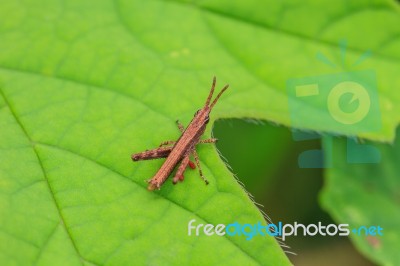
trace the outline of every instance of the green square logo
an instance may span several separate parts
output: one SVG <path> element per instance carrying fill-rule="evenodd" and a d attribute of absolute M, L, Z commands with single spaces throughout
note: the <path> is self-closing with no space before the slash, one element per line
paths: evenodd
<path fill-rule="evenodd" d="M 348 72 L 317 76 L 292 79 L 288 80 L 287 85 L 291 123 L 292 128 L 313 128 L 333 134 L 337 133 L 351 135 L 356 135 L 361 133 L 379 131 L 381 128 L 381 116 L 379 106 L 379 102 L 375 72 L 371 70 Z M 376 148 L 371 145 L 359 144 L 357 141 L 347 138 L 347 154 L 345 155 L 348 163 L 379 163 L 381 158 L 380 153 Z M 298 163 L 300 168 L 329 168 L 331 165 L 331 156 L 324 156 L 323 150 L 307 150 L 298 155 Z M 319 134 L 292 130 L 294 141 L 304 141 L 320 138 Z M 332 138 L 326 138 L 328 144 L 332 142 Z"/>
<path fill-rule="evenodd" d="M 334 133 L 338 132 L 350 135 L 381 130 L 381 120 L 377 87 L 375 72 L 371 70 L 364 70 L 362 71 L 346 72 L 319 76 L 290 79 L 287 83 L 287 88 L 289 99 L 289 108 L 291 119 L 291 126 L 295 128 L 314 128 L 317 123 L 319 130 Z"/>

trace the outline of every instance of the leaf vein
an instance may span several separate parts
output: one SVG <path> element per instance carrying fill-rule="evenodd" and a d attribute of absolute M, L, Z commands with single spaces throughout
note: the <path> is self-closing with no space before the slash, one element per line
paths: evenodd
<path fill-rule="evenodd" d="M 125 180 L 133 183 L 139 187 L 145 190 L 147 190 L 147 188 L 141 185 L 136 181 L 128 178 L 121 173 L 114 169 L 100 162 L 94 160 L 90 158 L 75 152 L 67 149 L 63 147 L 54 146 L 54 145 L 41 142 L 37 142 L 38 145 L 47 146 L 47 147 L 70 153 L 87 160 L 92 162 L 100 166 L 105 168 L 110 171 L 121 177 Z M 204 218 L 195 213 L 191 210 L 182 205 L 180 205 L 176 202 L 168 198 L 161 194 L 156 194 L 159 196 L 172 203 L 183 210 L 195 215 L 202 220 L 207 223 L 211 223 Z M 236 247 L 244 254 L 256 262 L 261 264 L 261 262 L 255 257 L 249 254 L 240 246 L 229 238 L 225 236 L 223 238 L 225 239 Z"/>
<path fill-rule="evenodd" d="M 55 206 L 64 228 L 68 236 L 75 251 L 80 259 L 82 265 L 84 265 L 83 261 L 86 261 L 83 257 L 79 252 L 76 245 L 71 233 L 66 225 L 65 220 L 62 214 L 59 204 L 56 200 L 55 195 L 54 197 L 54 192 L 50 184 L 45 170 L 37 149 L 35 147 L 34 143 L 30 137 L 27 131 L 19 119 L 15 111 L 12 107 L 2 89 L 0 87 L 0 94 L 4 100 L 16 122 L 19 126 L 23 132 L 26 137 L 32 145 L 32 149 L 37 159 L 39 166 L 40 167 L 52 198 L 55 204 Z"/>

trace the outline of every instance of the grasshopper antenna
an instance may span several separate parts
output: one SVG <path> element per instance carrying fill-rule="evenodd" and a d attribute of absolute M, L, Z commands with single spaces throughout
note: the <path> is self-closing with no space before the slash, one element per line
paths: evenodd
<path fill-rule="evenodd" d="M 219 93 L 210 106 L 210 109 L 212 109 L 215 104 L 216 104 L 218 100 L 225 90 L 227 90 L 229 86 L 229 84 L 225 85 L 224 87 Z"/>
<path fill-rule="evenodd" d="M 216 82 L 216 78 L 214 75 L 213 80 L 213 81 L 209 95 L 206 101 L 205 106 L 208 106 L 210 102 L 215 88 Z"/>

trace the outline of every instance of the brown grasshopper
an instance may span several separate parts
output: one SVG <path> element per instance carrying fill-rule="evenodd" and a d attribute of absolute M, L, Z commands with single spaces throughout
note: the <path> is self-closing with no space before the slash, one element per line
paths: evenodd
<path fill-rule="evenodd" d="M 210 92 L 203 108 L 198 110 L 194 115 L 194 117 L 186 129 L 183 126 L 178 120 L 177 123 L 178 127 L 182 134 L 177 141 L 168 141 L 162 142 L 158 148 L 131 155 L 133 161 L 147 160 L 161 158 L 167 158 L 164 163 L 152 179 L 148 180 L 148 190 L 153 191 L 151 190 L 159 189 L 166 180 L 177 165 L 180 164 L 173 179 L 173 184 L 184 180 L 184 172 L 189 164 L 193 170 L 197 164 L 200 176 L 208 185 L 208 180 L 203 176 L 198 155 L 195 148 L 198 143 L 214 143 L 218 140 L 214 138 L 204 140 L 200 140 L 200 138 L 203 134 L 209 121 L 209 115 L 212 109 L 222 94 L 229 86 L 226 84 L 210 105 L 210 103 L 216 84 L 216 78 L 214 77 Z M 189 155 L 193 155 L 196 163 L 190 162 Z"/>

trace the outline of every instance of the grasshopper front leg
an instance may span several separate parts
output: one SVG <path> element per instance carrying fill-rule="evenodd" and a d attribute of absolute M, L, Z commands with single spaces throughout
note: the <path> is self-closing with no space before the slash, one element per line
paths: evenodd
<path fill-rule="evenodd" d="M 158 146 L 161 147 L 171 145 L 176 143 L 176 141 L 164 141 Z"/>

